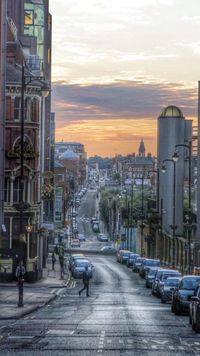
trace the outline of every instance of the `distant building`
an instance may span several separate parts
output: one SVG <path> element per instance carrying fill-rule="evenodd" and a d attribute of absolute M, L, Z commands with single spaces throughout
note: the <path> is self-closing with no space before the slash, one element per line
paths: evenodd
<path fill-rule="evenodd" d="M 116 156 L 113 160 L 112 174 L 115 175 L 113 174 L 119 173 L 121 177 L 121 182 L 124 184 L 131 182 L 132 177 L 134 179 L 141 178 L 143 174 L 147 176 L 149 171 L 154 169 L 155 161 L 155 157 L 153 157 L 149 152 L 146 156 L 145 153 L 146 152 L 145 145 L 143 140 L 142 138 L 138 148 L 138 156 L 134 153 L 126 156 Z M 138 185 L 140 181 L 141 180 L 138 180 Z"/>
<path fill-rule="evenodd" d="M 55 158 L 61 161 L 63 161 L 63 157 L 65 156 L 65 167 L 68 159 L 68 169 L 70 169 L 71 170 L 73 165 L 76 166 L 77 172 L 75 175 L 76 176 L 76 180 L 78 185 L 84 185 L 86 181 L 87 171 L 87 153 L 86 153 L 84 145 L 80 143 L 74 142 L 57 142 L 55 145 Z"/>

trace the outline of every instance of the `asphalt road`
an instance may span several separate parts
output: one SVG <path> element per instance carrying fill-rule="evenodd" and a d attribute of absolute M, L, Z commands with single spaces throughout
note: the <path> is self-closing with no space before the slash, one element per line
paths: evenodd
<path fill-rule="evenodd" d="M 200 336 L 195 334 L 189 325 L 187 316 L 176 316 L 170 312 L 170 305 L 162 305 L 159 299 L 152 297 L 149 290 L 144 287 L 144 281 L 125 266 L 122 266 L 116 262 L 114 257 L 90 256 L 95 267 L 94 277 L 91 283 L 89 299 L 84 294 L 79 298 L 78 291 L 82 285 L 81 281 L 72 281 L 70 288 L 63 290 L 54 302 L 46 307 L 23 319 L 15 322 L 11 322 L 7 327 L 1 327 L 0 354 L 5 355 L 13 355 L 19 352 L 19 356 L 28 355 L 71 355 L 75 356 L 94 355 L 116 356 L 121 355 L 169 355 L 200 355 Z"/>
<path fill-rule="evenodd" d="M 200 355 L 200 335 L 195 334 L 189 325 L 187 316 L 176 316 L 171 313 L 170 306 L 161 304 L 160 300 L 152 296 L 150 290 L 145 288 L 143 280 L 128 268 L 117 263 L 114 256 L 91 255 L 88 255 L 94 266 L 94 276 L 91 282 L 89 299 L 84 294 L 79 297 L 78 292 L 82 285 L 81 280 L 72 280 L 69 287 L 60 290 L 56 299 L 49 305 L 17 321 L 12 320 L 0 323 L 0 355 L 58 356 L 126 356 L 130 355 L 139 356 L 143 355 L 158 356 L 167 356 Z M 98 242 L 91 230 L 90 219 L 94 214 L 95 204 L 95 191 L 90 191 L 83 199 L 79 212 L 79 232 L 86 233 L 87 239 L 85 245 L 89 250 L 100 248 L 102 244 Z"/>

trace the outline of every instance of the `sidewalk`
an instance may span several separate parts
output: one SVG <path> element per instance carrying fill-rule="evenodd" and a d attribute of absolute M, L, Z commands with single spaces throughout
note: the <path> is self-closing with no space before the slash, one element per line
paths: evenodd
<path fill-rule="evenodd" d="M 17 319 L 22 317 L 40 308 L 54 300 L 56 298 L 57 294 L 56 294 L 60 288 L 67 287 L 70 277 L 68 273 L 64 275 L 64 279 L 60 279 L 60 267 L 58 263 L 55 264 L 55 271 L 50 270 L 50 265 L 48 262 L 47 267 L 44 271 L 43 275 L 44 275 L 43 279 L 35 283 L 24 283 L 24 307 L 19 308 L 17 305 L 18 303 L 18 286 L 16 282 L 10 283 L 0 283 L 0 320 L 11 319 Z"/>

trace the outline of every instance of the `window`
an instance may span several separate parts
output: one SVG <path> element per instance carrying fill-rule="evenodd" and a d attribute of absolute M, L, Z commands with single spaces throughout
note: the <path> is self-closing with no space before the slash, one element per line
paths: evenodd
<path fill-rule="evenodd" d="M 30 123 L 31 119 L 31 102 L 30 98 L 26 98 L 25 101 L 25 121 L 29 121 Z"/>
<path fill-rule="evenodd" d="M 11 120 L 12 118 L 11 109 L 12 105 L 12 101 L 10 96 L 9 98 L 7 95 L 6 100 L 6 120 Z"/>
<path fill-rule="evenodd" d="M 31 103 L 31 121 L 38 122 L 39 120 L 39 103 L 37 99 L 35 98 L 34 98 Z"/>
<path fill-rule="evenodd" d="M 13 187 L 13 202 L 15 203 L 20 202 L 21 199 L 20 194 L 21 193 L 20 188 L 21 178 L 19 177 L 17 177 L 14 182 Z M 24 180 L 23 197 L 23 201 L 26 202 L 27 202 L 28 185 L 28 182 L 25 178 Z"/>
<path fill-rule="evenodd" d="M 5 203 L 9 203 L 10 201 L 10 180 L 9 178 L 5 178 L 4 194 L 4 199 Z"/>
<path fill-rule="evenodd" d="M 63 182 L 64 180 L 64 175 L 62 174 L 57 174 L 57 178 L 56 176 L 57 180 L 56 178 L 57 182 Z"/>
<path fill-rule="evenodd" d="M 19 121 L 20 120 L 21 112 L 21 98 L 19 97 L 15 97 L 14 102 L 14 119 L 15 121 Z"/>
<path fill-rule="evenodd" d="M 34 14 L 33 10 L 25 10 L 25 14 L 24 21 L 25 25 L 33 25 L 34 18 Z"/>

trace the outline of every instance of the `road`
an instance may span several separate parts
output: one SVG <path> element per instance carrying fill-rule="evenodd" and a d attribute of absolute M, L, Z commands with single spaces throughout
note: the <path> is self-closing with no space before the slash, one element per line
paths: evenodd
<path fill-rule="evenodd" d="M 89 356 L 98 355 L 114 356 L 123 355 L 168 355 L 200 355 L 200 337 L 193 332 L 188 324 L 188 316 L 176 316 L 170 312 L 170 305 L 162 305 L 158 299 L 151 296 L 150 291 L 144 287 L 144 281 L 125 266 L 122 266 L 116 262 L 114 257 L 98 256 L 90 256 L 95 267 L 94 279 L 91 284 L 90 297 L 78 296 L 78 291 L 81 285 L 81 281 L 71 282 L 71 288 L 63 289 L 55 301 L 46 307 L 25 318 L 15 322 L 11 321 L 9 326 L 1 330 L 2 338 L 0 344 L 0 355 L 16 355 L 16 350 L 20 350 L 20 356 L 27 355 L 67 355 L 80 356 L 85 355 Z"/>
<path fill-rule="evenodd" d="M 53 356 L 101 356 L 126 356 L 131 355 L 138 356 L 145 355 L 156 356 L 160 355 L 167 356 L 200 355 L 200 336 L 195 334 L 189 325 L 187 316 L 176 316 L 170 312 L 170 305 L 162 305 L 160 300 L 152 296 L 150 290 L 145 288 L 143 280 L 128 268 L 117 263 L 115 256 L 89 255 L 94 267 L 94 276 L 90 286 L 90 298 L 82 294 L 80 298 L 78 292 L 82 285 L 81 280 L 72 280 L 68 288 L 60 289 L 56 299 L 49 305 L 17 321 L 12 320 L 6 324 L 0 323 L 0 355 Z M 86 219 L 80 222 L 85 232 L 91 228 L 87 224 L 87 213 L 89 208 L 85 210 L 84 203 L 79 212 L 79 216 Z M 89 192 L 85 199 L 85 205 L 94 200 L 93 192 Z M 95 238 L 91 235 L 88 240 L 88 246 L 93 244 L 97 247 Z M 84 210 L 85 216 L 81 215 Z"/>

